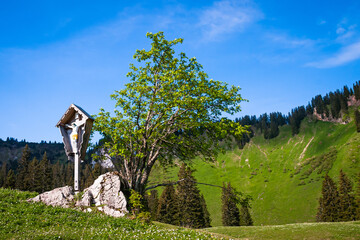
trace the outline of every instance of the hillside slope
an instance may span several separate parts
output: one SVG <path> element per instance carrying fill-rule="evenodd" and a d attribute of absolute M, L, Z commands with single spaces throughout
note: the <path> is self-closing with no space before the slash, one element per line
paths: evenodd
<path fill-rule="evenodd" d="M 81 212 L 70 208 L 65 209 L 60 207 L 55 207 L 47 206 L 41 203 L 27 203 L 26 199 L 38 195 L 33 192 L 25 192 L 0 188 L 0 239 L 127 239 L 218 239 L 215 234 L 211 234 L 189 229 L 172 226 L 167 226 L 164 224 L 148 224 L 126 218 L 116 218 L 105 215 L 95 211 L 88 213 Z"/>
<path fill-rule="evenodd" d="M 305 118 L 301 124 L 300 134 L 292 136 L 290 126 L 281 127 L 279 136 L 270 140 L 266 140 L 258 133 L 242 150 L 236 149 L 218 157 L 217 162 L 211 164 L 196 160 L 192 167 L 196 169 L 195 176 L 199 182 L 222 185 L 222 182 L 231 182 L 237 189 L 253 196 L 252 209 L 252 214 L 255 225 L 268 225 L 307 222 L 314 222 L 318 204 L 323 176 L 328 170 L 330 176 L 337 180 L 341 168 L 355 182 L 356 177 L 360 170 L 360 134 L 356 132 L 353 121 L 346 125 L 312 120 Z M 221 189 L 200 185 L 201 190 L 205 197 L 212 220 L 212 226 L 221 226 Z M 162 174 L 162 179 L 176 179 L 177 168 L 173 168 Z M 160 180 L 160 171 L 155 171 L 156 181 Z"/>

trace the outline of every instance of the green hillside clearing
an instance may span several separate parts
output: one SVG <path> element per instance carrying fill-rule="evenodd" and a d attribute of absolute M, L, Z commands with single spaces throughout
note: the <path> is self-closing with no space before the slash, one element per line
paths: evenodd
<path fill-rule="evenodd" d="M 346 125 L 312 120 L 306 117 L 301 124 L 300 134 L 292 136 L 290 126 L 286 125 L 280 128 L 280 135 L 273 139 L 267 140 L 259 133 L 242 149 L 231 150 L 220 156 L 215 163 L 205 163 L 199 160 L 195 160 L 192 167 L 196 169 L 195 176 L 199 182 L 220 185 L 224 182 L 230 182 L 238 189 L 253 197 L 252 207 L 251 211 L 255 225 L 271 225 L 308 222 L 314 222 L 317 210 L 323 177 L 328 170 L 330 176 L 337 180 L 341 168 L 355 184 L 356 175 L 360 172 L 360 134 L 356 132 L 353 121 Z M 198 185 L 205 197 L 212 220 L 212 226 L 221 226 L 221 189 L 200 185 Z M 165 171 L 158 169 L 152 175 L 157 177 L 152 179 L 150 184 L 166 180 L 175 180 L 178 169 L 174 167 Z"/>

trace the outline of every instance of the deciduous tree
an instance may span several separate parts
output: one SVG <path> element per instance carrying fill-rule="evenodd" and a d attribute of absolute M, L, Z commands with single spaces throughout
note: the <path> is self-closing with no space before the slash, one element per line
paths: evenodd
<path fill-rule="evenodd" d="M 148 33 L 147 37 L 152 41 L 150 50 L 137 50 L 134 57 L 139 63 L 138 67 L 130 63 L 130 71 L 127 75 L 130 80 L 123 90 L 116 91 L 111 97 L 116 101 L 114 115 L 102 109 L 96 117 L 94 128 L 104 136 L 104 147 L 109 155 L 118 161 L 118 171 L 121 178 L 125 193 L 132 189 L 143 194 L 152 168 L 157 160 L 163 165 L 173 161 L 173 159 L 186 160 L 199 156 L 206 160 L 213 160 L 220 150 L 219 139 L 225 140 L 227 136 L 234 133 L 240 136 L 245 132 L 244 127 L 222 117 L 223 113 L 233 114 L 240 111 L 240 103 L 244 100 L 239 93 L 240 87 L 229 86 L 225 83 L 209 79 L 207 74 L 202 70 L 202 65 L 198 63 L 195 57 L 189 59 L 183 52 L 176 56 L 174 48 L 178 44 L 184 42 L 181 38 L 170 41 L 166 40 L 163 33 Z"/>

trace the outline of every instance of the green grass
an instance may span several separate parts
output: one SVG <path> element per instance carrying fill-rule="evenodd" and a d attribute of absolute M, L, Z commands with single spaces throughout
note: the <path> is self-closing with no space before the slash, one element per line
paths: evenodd
<path fill-rule="evenodd" d="M 216 227 L 199 230 L 194 230 L 182 228 L 167 224 L 156 222 L 152 224 L 147 224 L 125 218 L 114 218 L 98 213 L 84 213 L 76 210 L 47 206 L 41 203 L 28 203 L 25 200 L 36 195 L 35 193 L 4 189 L 0 188 L 0 239 L 280 239 L 360 239 L 360 222 L 332 223 L 308 223 L 273 226 L 237 227 Z"/>
<path fill-rule="evenodd" d="M 47 206 L 41 203 L 28 203 L 25 200 L 36 195 L 36 193 L 24 192 L 0 188 L 0 239 L 210 239 L 214 238 L 208 233 L 182 228 L 167 226 L 163 224 L 146 224 L 125 218 L 114 218 L 98 213 L 85 213 L 71 209 L 65 209 L 58 207 Z"/>
<path fill-rule="evenodd" d="M 307 239 L 311 240 L 326 239 L 337 239 L 341 240 L 346 239 L 350 240 L 351 239 L 355 240 L 360 239 L 360 221 L 355 222 L 331 223 L 303 223 L 283 225 L 265 226 L 241 227 L 217 227 L 206 229 L 206 231 L 221 234 L 225 234 L 231 237 L 241 239 L 254 239 L 271 240 L 269 239 L 278 240 L 286 240 L 290 239 L 294 240 L 299 239 Z"/>
<path fill-rule="evenodd" d="M 314 222 L 321 190 L 322 180 L 327 170 L 332 178 L 337 182 L 340 169 L 344 171 L 354 183 L 357 175 L 360 171 L 360 134 L 356 132 L 353 121 L 345 125 L 319 121 L 315 121 L 305 118 L 302 122 L 299 135 L 292 136 L 290 126 L 281 127 L 279 136 L 270 140 L 266 140 L 258 133 L 242 150 L 236 149 L 227 152 L 223 155 L 218 156 L 217 161 L 213 163 L 205 163 L 200 160 L 195 160 L 192 167 L 196 169 L 195 175 L 197 181 L 221 186 L 223 182 L 231 182 L 233 186 L 253 197 L 251 212 L 255 225 L 272 225 L 307 222 Z M 212 220 L 212 226 L 221 226 L 221 189 L 199 185 L 200 190 L 204 195 Z M 160 167 L 152 173 L 150 184 L 164 180 L 177 180 L 178 167 L 168 169 L 165 173 Z M 311 164 L 306 164 L 310 161 L 315 161 L 320 158 L 320 164 L 318 168 L 311 170 Z M 331 156 L 329 162 L 323 162 L 324 156 Z M 314 156 L 315 160 L 311 160 Z"/>

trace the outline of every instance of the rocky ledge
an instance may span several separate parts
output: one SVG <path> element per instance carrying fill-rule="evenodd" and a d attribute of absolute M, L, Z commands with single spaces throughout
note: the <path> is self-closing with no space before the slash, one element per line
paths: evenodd
<path fill-rule="evenodd" d="M 42 202 L 47 205 L 65 207 L 63 208 L 76 207 L 86 212 L 90 212 L 94 210 L 100 211 L 108 215 L 116 217 L 123 217 L 128 212 L 126 208 L 127 203 L 124 195 L 120 189 L 120 178 L 116 173 L 113 172 L 107 173 L 100 176 L 94 181 L 94 184 L 87 188 L 82 192 L 75 194 L 73 188 L 70 186 L 61 187 L 41 194 L 33 198 L 26 200 L 29 202 Z"/>

